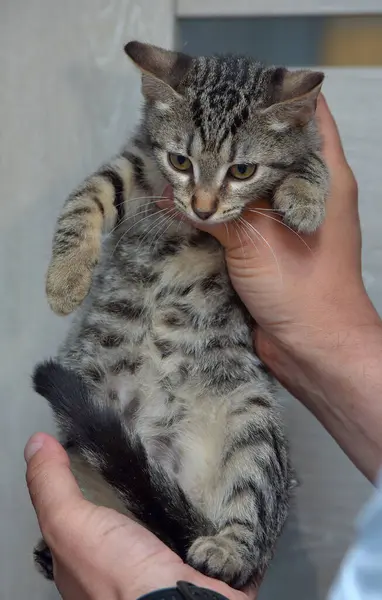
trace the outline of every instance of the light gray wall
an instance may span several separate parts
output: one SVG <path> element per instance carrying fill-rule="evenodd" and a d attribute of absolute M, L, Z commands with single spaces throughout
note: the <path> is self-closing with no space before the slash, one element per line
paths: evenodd
<path fill-rule="evenodd" d="M 167 46 L 172 46 L 173 30 L 172 0 L 32 0 L 2 0 L 0 4 L 0 179 L 1 215 L 0 222 L 0 366 L 2 414 L 0 424 L 0 600 L 41 600 L 57 598 L 52 585 L 44 582 L 32 567 L 31 551 L 38 532 L 24 485 L 23 446 L 29 435 L 36 430 L 52 431 L 49 411 L 30 389 L 29 376 L 35 361 L 53 352 L 63 334 L 66 324 L 49 312 L 44 295 L 44 274 L 49 256 L 52 233 L 57 214 L 67 194 L 100 162 L 117 151 L 125 136 L 136 122 L 140 100 L 139 78 L 123 51 L 125 41 L 138 38 Z"/>
<path fill-rule="evenodd" d="M 31 393 L 28 378 L 35 361 L 55 350 L 66 324 L 48 311 L 44 295 L 44 276 L 55 218 L 66 194 L 101 161 L 115 151 L 136 120 L 139 97 L 138 78 L 120 51 L 124 42 L 132 36 L 170 46 L 172 37 L 171 1 L 85 0 L 35 0 L 29 3 L 19 0 L 2 0 L 0 11 L 0 135 L 1 247 L 0 340 L 2 412 L 0 423 L 0 595 L 1 600 L 45 600 L 57 597 L 52 587 L 33 573 L 30 552 L 37 535 L 37 529 L 24 486 L 23 444 L 34 430 L 52 430 L 49 412 L 42 402 Z M 295 401 L 285 396 L 285 417 L 288 424 L 295 462 L 302 484 L 297 494 L 293 513 L 261 595 L 264 600 L 322 600 L 346 545 L 352 540 L 352 520 L 369 492 L 369 487 L 313 418 Z M 380 183 L 382 159 L 380 105 L 382 89 L 382 70 L 348 71 L 330 71 L 325 89 L 342 131 L 346 150 L 358 176 L 361 192 L 360 204 L 364 237 L 365 277 L 373 299 L 382 311 L 382 285 L 379 275 L 382 252 Z"/>

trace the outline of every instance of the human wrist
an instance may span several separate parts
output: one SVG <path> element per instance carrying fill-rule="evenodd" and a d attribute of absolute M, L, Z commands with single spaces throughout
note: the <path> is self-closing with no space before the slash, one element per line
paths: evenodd
<path fill-rule="evenodd" d="M 380 439 L 380 425 L 382 417 L 382 375 L 381 371 L 382 355 L 382 326 L 380 322 L 349 330 L 340 340 L 335 349 L 330 349 L 326 354 L 320 349 L 297 360 L 269 340 L 263 346 L 268 344 L 272 357 L 271 368 L 279 381 L 313 414 L 333 437 L 359 470 L 373 483 L 382 463 L 382 445 Z"/>
<path fill-rule="evenodd" d="M 317 319 L 311 318 L 306 323 L 292 326 L 276 333 L 260 330 L 257 335 L 256 345 L 259 355 L 283 385 L 303 401 L 305 395 L 310 393 L 313 385 L 323 386 L 327 380 L 346 378 L 359 364 L 366 361 L 379 351 L 382 345 L 382 322 L 366 293 L 361 293 L 344 310 L 332 310 L 330 315 L 329 310 L 316 311 L 324 313 L 324 318 Z"/>

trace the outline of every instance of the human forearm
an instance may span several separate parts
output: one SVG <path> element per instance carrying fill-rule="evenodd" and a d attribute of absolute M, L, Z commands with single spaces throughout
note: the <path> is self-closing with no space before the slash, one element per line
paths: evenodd
<path fill-rule="evenodd" d="M 283 385 L 311 411 L 320 421 L 354 463 L 370 480 L 374 481 L 377 473 L 382 464 L 382 325 L 377 314 L 369 311 L 367 323 L 326 335 L 315 336 L 316 344 L 310 336 L 300 336 L 300 344 L 292 349 L 272 340 L 261 340 L 259 344 L 261 355 Z"/>

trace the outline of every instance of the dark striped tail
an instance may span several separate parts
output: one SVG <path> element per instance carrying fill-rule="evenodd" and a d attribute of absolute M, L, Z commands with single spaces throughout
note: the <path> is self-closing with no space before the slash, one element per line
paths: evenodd
<path fill-rule="evenodd" d="M 69 444 L 93 466 L 113 488 L 128 510 L 181 557 L 185 561 L 188 548 L 197 537 L 213 533 L 213 527 L 192 505 L 176 482 L 172 481 L 162 469 L 149 463 L 146 452 L 141 442 L 131 437 L 124 427 L 117 413 L 111 408 L 92 400 L 91 394 L 82 378 L 74 372 L 53 361 L 37 365 L 33 377 L 34 387 L 37 393 L 46 398 L 52 408 L 56 419 Z"/>

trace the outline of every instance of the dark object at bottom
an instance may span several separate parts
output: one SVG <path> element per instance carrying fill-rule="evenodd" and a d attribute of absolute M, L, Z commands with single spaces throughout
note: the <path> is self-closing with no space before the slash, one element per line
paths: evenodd
<path fill-rule="evenodd" d="M 200 587 L 185 581 L 178 581 L 176 587 L 159 589 L 140 597 L 138 600 L 228 600 L 225 596 L 210 589 Z"/>
<path fill-rule="evenodd" d="M 34 558 L 36 565 L 38 569 L 46 579 L 53 581 L 54 580 L 53 565 L 53 561 L 51 551 L 42 538 L 36 547 L 35 546 L 34 553 Z"/>

